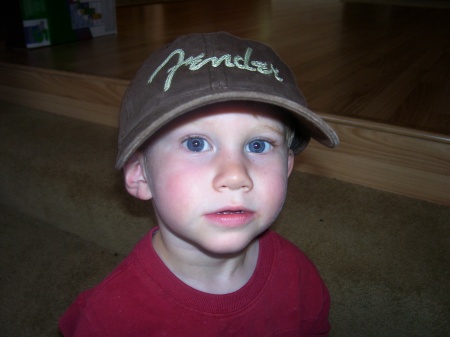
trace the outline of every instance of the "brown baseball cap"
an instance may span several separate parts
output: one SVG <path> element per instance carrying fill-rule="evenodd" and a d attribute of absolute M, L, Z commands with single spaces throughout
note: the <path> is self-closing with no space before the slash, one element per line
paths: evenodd
<path fill-rule="evenodd" d="M 282 113 L 289 113 L 296 118 L 300 126 L 307 134 L 295 152 L 300 152 L 308 143 L 310 137 L 330 148 L 337 146 L 339 142 L 338 137 L 331 127 L 316 114 L 308 109 L 304 98 L 297 86 L 293 73 L 269 46 L 255 41 L 242 39 L 225 32 L 197 34 L 181 36 L 168 45 L 151 54 L 139 69 L 130 84 L 124 96 L 121 108 L 116 168 L 121 169 L 133 153 L 160 128 L 176 118 L 192 110 L 212 104 L 227 101 L 252 101 L 265 103 L 284 108 L 276 110 Z"/>

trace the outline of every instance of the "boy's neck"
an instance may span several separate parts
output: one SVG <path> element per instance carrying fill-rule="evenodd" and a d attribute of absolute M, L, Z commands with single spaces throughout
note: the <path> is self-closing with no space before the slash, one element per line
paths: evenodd
<path fill-rule="evenodd" d="M 235 292 L 244 286 L 249 280 L 255 271 L 259 253 L 259 241 L 256 239 L 242 251 L 233 255 L 219 256 L 213 256 L 206 254 L 199 250 L 194 250 L 178 249 L 166 244 L 164 240 L 164 235 L 158 230 L 153 237 L 153 246 L 158 255 L 169 269 L 182 281 L 191 287 L 200 291 L 213 294 L 225 294 Z"/>

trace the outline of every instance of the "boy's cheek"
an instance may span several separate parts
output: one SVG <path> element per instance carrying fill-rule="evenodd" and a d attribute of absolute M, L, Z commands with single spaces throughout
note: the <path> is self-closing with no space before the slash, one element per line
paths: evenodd
<path fill-rule="evenodd" d="M 206 177 L 202 173 L 201 171 L 188 168 L 180 169 L 176 170 L 172 167 L 167 169 L 164 173 L 155 177 L 153 189 L 155 199 L 162 199 L 170 205 L 177 201 L 178 206 L 184 206 L 179 203 L 186 203 L 190 200 L 192 203 L 193 197 L 197 197 L 200 188 L 204 187 L 207 183 Z"/>

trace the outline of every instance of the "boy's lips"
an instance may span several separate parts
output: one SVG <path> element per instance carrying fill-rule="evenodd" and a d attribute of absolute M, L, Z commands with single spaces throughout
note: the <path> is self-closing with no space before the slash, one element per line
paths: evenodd
<path fill-rule="evenodd" d="M 210 221 L 218 225 L 226 227 L 236 227 L 243 226 L 247 224 L 254 218 L 255 214 L 253 211 L 247 209 L 241 208 L 231 207 L 233 208 L 226 208 L 222 209 L 206 214 L 206 218 Z"/>

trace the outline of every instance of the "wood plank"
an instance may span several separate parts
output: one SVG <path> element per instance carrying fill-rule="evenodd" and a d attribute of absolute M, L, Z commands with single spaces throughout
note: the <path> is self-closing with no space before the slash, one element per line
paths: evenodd
<path fill-rule="evenodd" d="M 416 7 L 433 8 L 450 9 L 450 4 L 448 1 L 436 0 L 340 0 L 344 2 L 355 3 L 373 4 L 382 5 L 406 6 Z"/>

